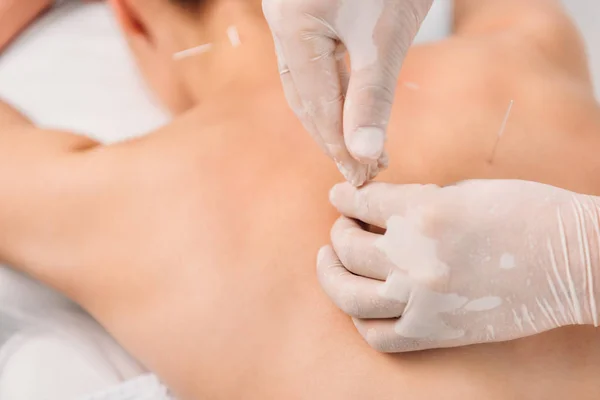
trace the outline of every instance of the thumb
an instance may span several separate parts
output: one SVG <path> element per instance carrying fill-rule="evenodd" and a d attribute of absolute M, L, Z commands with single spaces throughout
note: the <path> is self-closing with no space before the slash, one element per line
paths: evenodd
<path fill-rule="evenodd" d="M 362 163 L 377 161 L 383 154 L 387 129 L 395 94 L 396 82 L 399 76 L 397 71 L 388 71 L 378 66 L 372 69 L 352 73 L 344 108 L 344 138 L 346 146 L 352 156 Z"/>
<path fill-rule="evenodd" d="M 383 154 L 385 139 L 400 70 L 407 52 L 431 6 L 432 0 L 399 0 L 397 5 L 384 12 L 372 33 L 372 37 L 367 41 L 355 34 L 343 36 L 350 56 L 352 72 L 344 106 L 344 137 L 346 146 L 353 157 L 362 163 L 377 161 Z M 369 45 L 370 40 L 374 42 Z"/>

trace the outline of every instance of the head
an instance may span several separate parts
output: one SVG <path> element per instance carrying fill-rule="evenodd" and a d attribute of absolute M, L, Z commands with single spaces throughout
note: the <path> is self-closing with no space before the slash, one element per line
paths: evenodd
<path fill-rule="evenodd" d="M 265 54 L 261 63 L 271 62 L 271 57 L 265 55 L 272 51 L 268 31 L 262 15 L 260 0 L 110 0 L 123 32 L 136 59 L 140 69 L 147 82 L 166 107 L 176 114 L 185 111 L 206 98 L 211 90 L 219 90 L 221 85 L 243 78 L 249 78 L 247 71 L 259 70 L 251 65 L 259 60 L 261 53 Z M 204 44 L 211 44 L 210 51 L 182 59 L 175 59 L 173 54 Z M 245 44 L 237 49 L 232 46 L 226 31 L 231 26 L 236 26 Z M 242 66 L 246 72 L 239 70 Z"/>

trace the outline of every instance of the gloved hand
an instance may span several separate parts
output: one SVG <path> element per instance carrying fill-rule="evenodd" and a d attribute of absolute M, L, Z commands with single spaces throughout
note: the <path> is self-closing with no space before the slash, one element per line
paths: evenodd
<path fill-rule="evenodd" d="M 329 156 L 334 160 L 347 180 L 357 186 L 376 176 L 379 170 L 387 166 L 387 158 L 384 152 L 384 141 L 400 69 L 406 53 L 434 0 L 263 0 L 263 11 L 272 31 L 279 62 L 279 69 L 288 102 L 305 127 Z M 345 61 L 346 49 L 350 55 L 351 71 L 349 76 Z"/>
<path fill-rule="evenodd" d="M 533 182 L 500 180 L 496 181 L 469 181 L 450 187 L 372 183 L 359 190 L 347 184 L 338 185 L 331 191 L 331 201 L 344 216 L 332 228 L 332 247 L 324 247 L 319 254 L 318 273 L 321 284 L 334 303 L 352 317 L 359 331 L 372 347 L 385 352 L 399 352 L 513 340 L 569 325 L 598 325 L 598 301 L 600 297 L 600 199 Z M 369 232 L 355 220 L 387 229 L 384 235 Z"/>

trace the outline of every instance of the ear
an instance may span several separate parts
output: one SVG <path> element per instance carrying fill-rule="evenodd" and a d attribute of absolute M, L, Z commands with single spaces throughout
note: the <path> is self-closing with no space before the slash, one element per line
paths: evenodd
<path fill-rule="evenodd" d="M 109 0 L 109 2 L 115 12 L 116 18 L 120 25 L 124 33 L 128 39 L 137 41 L 142 40 L 149 44 L 153 44 L 153 39 L 143 17 L 137 8 L 135 3 L 130 0 Z"/>
<path fill-rule="evenodd" d="M 136 0 L 109 0 L 118 21 L 131 50 L 143 73 L 145 73 L 148 66 L 157 62 L 158 53 L 151 32 L 149 24 L 145 16 L 138 7 Z"/>
<path fill-rule="evenodd" d="M 165 26 L 177 26 L 169 17 L 168 3 L 164 0 L 109 0 L 119 23 L 140 70 L 146 81 L 161 101 L 174 113 L 180 112 L 190 107 L 190 100 L 182 86 L 178 72 L 172 58 L 173 52 L 180 46 L 173 46 L 171 36 L 172 32 L 165 28 Z"/>

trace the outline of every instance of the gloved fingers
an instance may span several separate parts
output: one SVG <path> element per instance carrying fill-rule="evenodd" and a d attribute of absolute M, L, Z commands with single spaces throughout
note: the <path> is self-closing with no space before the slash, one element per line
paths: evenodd
<path fill-rule="evenodd" d="M 295 32 L 282 39 L 284 50 L 289 57 L 287 62 L 303 105 L 301 118 L 307 118 L 313 121 L 332 155 L 336 159 L 342 158 L 340 153 L 345 149 L 341 125 L 344 97 L 339 72 L 340 67 L 338 63 L 343 57 L 344 48 L 320 26 L 319 20 L 310 16 L 305 16 L 308 20 L 300 33 Z"/>
<path fill-rule="evenodd" d="M 380 170 L 384 170 L 388 168 L 389 166 L 389 156 L 385 148 L 381 156 L 378 161 L 378 165 Z"/>
<path fill-rule="evenodd" d="M 426 340 L 403 337 L 396 332 L 396 326 L 400 323 L 401 319 L 372 320 L 364 319 L 360 319 L 354 318 L 353 321 L 358 331 L 368 344 L 374 349 L 380 352 L 389 353 L 396 353 L 418 351 L 439 347 Z"/>
<path fill-rule="evenodd" d="M 401 345 L 398 343 L 400 339 L 394 330 L 394 327 L 397 322 L 397 319 L 388 319 L 382 320 L 370 319 L 372 320 L 353 318 L 353 322 L 359 333 L 372 348 L 380 352 L 391 353 L 401 352 Z"/>
<path fill-rule="evenodd" d="M 350 72 L 348 68 L 344 54 L 346 53 L 346 49 L 344 45 L 340 44 L 337 50 L 343 53 L 337 57 L 338 70 L 338 74 L 339 74 L 342 93 L 345 95 L 348 90 L 350 79 Z"/>
<path fill-rule="evenodd" d="M 361 188 L 356 188 L 346 184 L 339 184 L 333 187 L 330 193 L 330 201 L 339 212 L 348 217 L 382 228 L 387 228 L 387 221 L 394 215 L 402 214 L 408 206 L 423 206 L 440 188 L 435 185 L 422 185 L 416 184 L 404 185 L 373 182 Z"/>
<path fill-rule="evenodd" d="M 395 93 L 397 74 L 386 77 L 385 82 L 369 82 L 367 77 L 362 77 L 366 72 L 353 72 L 345 102 L 343 127 L 345 144 L 352 156 L 361 162 L 366 163 L 379 159 L 382 155 L 386 139 L 386 134 Z"/>
<path fill-rule="evenodd" d="M 303 107 L 300 113 L 300 118 L 311 122 L 325 146 L 327 153 L 335 162 L 346 180 L 359 187 L 378 173 L 378 166 L 377 162 L 363 164 L 354 159 L 347 150 L 343 136 L 342 123 L 344 96 L 343 88 L 346 83 L 339 74 L 343 57 L 339 54 L 340 50 L 335 40 L 331 38 L 314 34 L 314 37 L 298 38 L 296 43 L 288 43 L 287 49 L 294 49 L 294 55 L 289 62 L 289 67 Z"/>
<path fill-rule="evenodd" d="M 334 225 L 331 231 L 331 238 L 334 250 L 347 270 L 356 275 L 378 280 L 385 281 L 394 269 L 394 266 L 383 252 L 377 247 L 377 242 L 382 236 L 363 230 L 357 222 L 346 217 L 340 217 Z"/>
<path fill-rule="evenodd" d="M 330 201 L 335 208 L 342 214 L 348 217 L 382 228 L 387 228 L 387 221 L 393 214 L 395 210 L 395 201 L 397 198 L 397 185 L 384 183 L 371 183 L 359 189 L 346 184 L 339 184 L 334 186 L 330 192 Z"/>
<path fill-rule="evenodd" d="M 282 45 L 279 39 L 276 35 L 273 35 L 273 39 L 277 57 L 278 64 L 278 68 L 286 100 L 288 104 L 296 116 L 300 118 L 305 128 L 321 149 L 329 156 L 331 156 L 324 142 L 318 132 L 312 121 L 306 120 L 302 118 L 303 108 L 302 102 L 298 93 L 289 67 L 287 63 L 285 53 Z"/>
<path fill-rule="evenodd" d="M 278 71 L 280 75 L 286 98 L 290 107 L 295 113 L 299 113 L 302 108 L 302 104 L 298 94 L 288 65 L 286 59 L 282 44 L 277 36 L 273 35 L 273 40 L 277 58 L 278 66 Z"/>
<path fill-rule="evenodd" d="M 291 16 L 288 15 L 290 3 L 282 1 L 273 1 L 265 0 L 263 3 L 263 12 L 267 21 L 271 28 L 275 51 L 277 57 L 278 69 L 287 102 L 294 113 L 300 120 L 303 124 L 305 128 L 317 143 L 328 156 L 333 157 L 322 138 L 313 120 L 307 117 L 304 103 L 298 92 L 288 60 L 285 44 L 291 34 L 288 21 Z"/>
<path fill-rule="evenodd" d="M 339 67 L 339 71 L 340 79 L 342 86 L 342 93 L 347 94 L 350 81 L 350 72 L 347 65 L 345 58 L 341 58 L 338 63 Z M 387 169 L 389 165 L 389 160 L 388 153 L 384 150 L 381 155 L 377 161 L 377 165 L 380 171 Z M 371 177 L 374 178 L 375 176 Z"/>
<path fill-rule="evenodd" d="M 383 298 L 379 293 L 383 287 L 383 282 L 357 276 L 345 269 L 331 246 L 325 246 L 319 252 L 317 267 L 317 275 L 322 288 L 338 308 L 348 315 L 358 318 L 394 318 L 402 314 L 406 304 L 395 299 Z"/>
<path fill-rule="evenodd" d="M 342 86 L 342 92 L 347 93 L 349 85 L 350 79 L 350 74 L 347 65 L 346 60 L 343 58 L 338 61 L 340 81 Z M 377 161 L 377 169 L 373 170 L 371 174 L 369 179 L 374 179 L 378 173 L 388 168 L 389 164 L 389 159 L 388 154 L 385 149 Z M 366 163 L 369 164 L 369 162 Z"/>
<path fill-rule="evenodd" d="M 400 70 L 406 54 L 432 4 L 432 0 L 408 0 L 396 7 L 384 8 L 384 12 L 375 19 L 366 17 L 364 24 L 373 23 L 369 37 L 374 43 L 367 42 L 367 38 L 359 38 L 354 34 L 344 33 L 343 38 L 349 50 L 352 70 L 350 83 L 346 97 L 343 126 L 346 145 L 352 155 L 363 163 L 379 159 L 383 152 L 389 120 Z M 370 8 L 376 8 L 372 4 Z"/>
<path fill-rule="evenodd" d="M 337 40 L 329 25 L 320 18 L 304 13 L 299 20 L 296 16 L 292 27 L 283 26 L 281 22 L 271 23 L 278 53 L 285 63 L 280 63 L 280 70 L 290 104 L 301 121 L 322 146 L 327 154 L 335 161 L 339 169 L 346 179 L 357 187 L 377 175 L 379 168 L 377 161 L 366 164 L 360 163 L 352 157 L 346 148 L 343 136 L 342 117 L 344 97 L 348 82 L 347 73 L 339 74 L 345 69 L 344 64 L 345 47 Z M 289 88 L 293 86 L 295 90 Z"/>
<path fill-rule="evenodd" d="M 346 178 L 349 182 L 354 184 L 354 186 L 360 186 L 366 182 L 366 181 L 374 179 L 380 171 L 387 169 L 389 165 L 389 159 L 387 153 L 384 153 L 376 163 L 367 163 L 366 172 L 367 179 L 363 181 L 362 177 L 351 179 Z M 338 56 L 338 70 L 342 92 L 343 94 L 347 93 L 350 79 L 350 76 L 346 61 L 344 57 Z M 352 159 L 350 163 L 351 167 L 351 171 L 355 169 L 354 165 L 359 165 L 358 173 L 362 174 L 365 168 L 364 165 L 356 160 Z M 338 164 L 338 167 L 345 177 L 348 173 L 342 170 L 343 165 Z M 346 149 L 346 153 L 349 154 L 349 153 Z"/>

